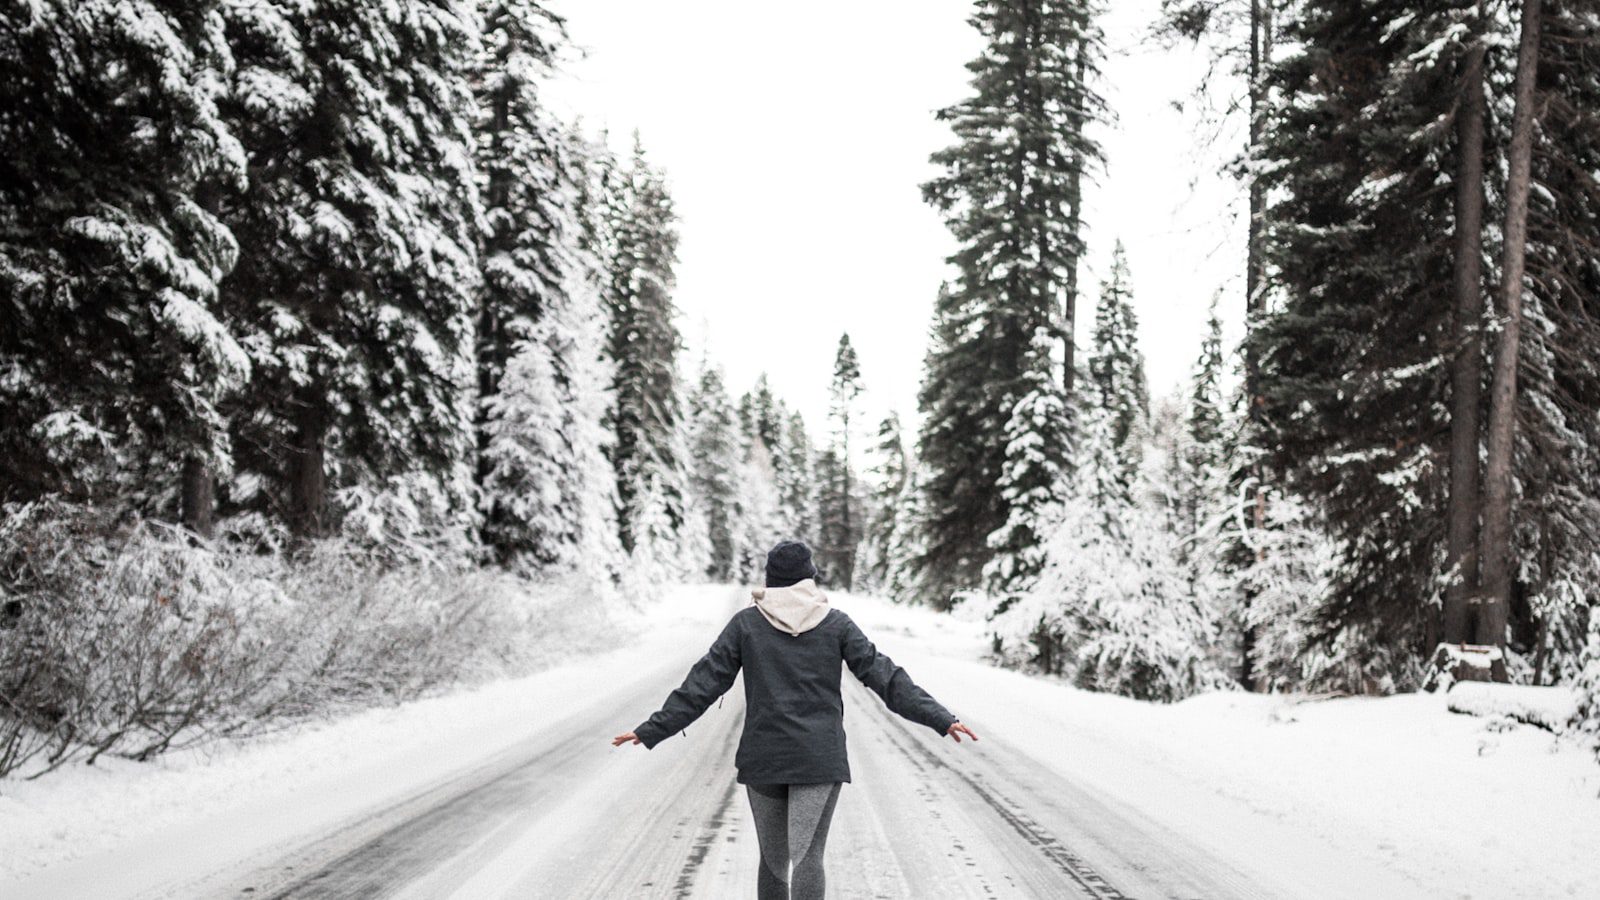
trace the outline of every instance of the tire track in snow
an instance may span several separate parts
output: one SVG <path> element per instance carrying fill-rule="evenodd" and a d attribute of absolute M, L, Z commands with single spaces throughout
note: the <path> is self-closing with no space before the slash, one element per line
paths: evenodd
<path fill-rule="evenodd" d="M 948 763 L 917 740 L 908 730 L 908 725 L 884 715 L 885 737 L 920 771 L 941 770 L 958 779 L 993 811 L 1007 825 L 1080 887 L 1086 896 L 1100 900 L 1131 900 L 1032 818 L 1022 811 L 1021 807 L 991 786 Z"/>

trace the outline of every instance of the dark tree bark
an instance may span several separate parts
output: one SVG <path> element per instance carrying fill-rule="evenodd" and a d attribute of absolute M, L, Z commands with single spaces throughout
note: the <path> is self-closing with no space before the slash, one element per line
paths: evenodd
<path fill-rule="evenodd" d="M 1263 137 L 1265 107 L 1264 84 L 1265 68 L 1270 61 L 1272 38 L 1272 0 L 1251 0 L 1248 103 L 1249 107 L 1248 153 L 1254 156 Z M 1246 271 L 1246 328 L 1250 327 L 1263 311 L 1265 274 L 1262 241 L 1266 196 L 1260 178 L 1250 175 Z M 1253 344 L 1247 341 L 1245 345 L 1245 385 L 1249 420 L 1259 430 L 1263 405 L 1260 389 L 1260 360 Z M 1257 689 L 1252 657 L 1256 643 L 1254 626 L 1245 623 L 1241 637 L 1241 661 L 1240 682 L 1248 691 Z M 1252 514 L 1253 526 L 1259 530 L 1265 527 L 1266 514 L 1265 471 L 1261 462 L 1252 463 L 1252 474 L 1255 484 Z M 1243 598 L 1247 612 L 1253 598 L 1248 594 Z M 1257 549 L 1258 562 L 1264 551 Z"/>
<path fill-rule="evenodd" d="M 209 465 L 199 458 L 191 457 L 185 460 L 182 474 L 181 523 L 193 533 L 209 540 L 215 536 L 215 484 Z"/>
<path fill-rule="evenodd" d="M 1456 178 L 1453 286 L 1455 351 L 1451 373 L 1450 487 L 1447 520 L 1447 565 L 1456 572 L 1445 593 L 1442 621 L 1443 640 L 1448 643 L 1465 643 L 1473 637 L 1472 597 L 1478 582 L 1478 543 L 1480 411 L 1482 399 L 1482 349 L 1480 327 L 1483 308 L 1482 261 L 1484 102 L 1484 44 L 1482 40 L 1484 4 L 1480 1 L 1472 43 L 1463 60 L 1457 127 L 1458 153 Z"/>
<path fill-rule="evenodd" d="M 1064 273 L 1062 338 L 1064 355 L 1063 384 L 1065 397 L 1072 400 L 1075 384 L 1075 339 L 1078 292 L 1078 268 L 1081 252 L 1081 244 L 1080 251 L 1074 254 L 1073 261 Z M 1068 221 L 1069 232 L 1075 235 L 1080 234 L 1082 194 L 1082 171 L 1087 162 L 1080 162 L 1069 175 L 1069 191 L 1071 206 Z M 1080 47 L 1078 52 L 1077 77 L 1079 85 L 1084 84 L 1088 74 L 1087 51 Z"/>
<path fill-rule="evenodd" d="M 1480 608 L 1476 631 L 1476 643 L 1504 647 L 1513 575 L 1512 521 L 1518 373 L 1533 131 L 1535 91 L 1541 23 L 1541 0 L 1524 0 L 1517 68 L 1514 84 L 1514 108 L 1508 166 L 1502 273 L 1499 303 L 1501 326 L 1494 362 L 1488 426 L 1487 454 L 1484 471 L 1484 500 L 1480 555 L 1481 573 Z"/>
<path fill-rule="evenodd" d="M 326 419 L 317 408 L 307 405 L 300 408 L 290 450 L 289 471 L 289 521 L 292 532 L 301 538 L 318 538 L 326 533 L 327 493 L 325 458 Z"/>

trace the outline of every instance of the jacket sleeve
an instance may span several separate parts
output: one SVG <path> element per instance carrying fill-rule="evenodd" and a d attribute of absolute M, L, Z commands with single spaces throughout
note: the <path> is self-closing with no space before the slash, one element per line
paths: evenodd
<path fill-rule="evenodd" d="M 699 717 L 719 697 L 731 687 L 741 666 L 739 617 L 735 615 L 728 623 L 705 655 L 693 666 L 680 687 L 671 692 L 662 707 L 633 731 L 649 750 L 666 738 L 682 730 Z"/>
<path fill-rule="evenodd" d="M 853 674 L 864 684 L 880 696 L 889 710 L 906 719 L 933 729 L 941 736 L 947 733 L 950 725 L 959 719 L 921 688 L 915 684 L 905 670 L 879 651 L 854 622 L 846 615 L 842 641 L 843 658 Z"/>

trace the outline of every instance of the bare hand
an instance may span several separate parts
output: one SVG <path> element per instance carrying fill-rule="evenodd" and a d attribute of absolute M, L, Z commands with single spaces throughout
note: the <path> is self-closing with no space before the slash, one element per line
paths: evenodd
<path fill-rule="evenodd" d="M 965 734 L 974 741 L 978 740 L 978 736 L 966 726 L 959 721 L 951 724 L 946 734 L 953 738 L 957 743 L 961 742 L 960 734 Z"/>
<path fill-rule="evenodd" d="M 612 743 L 614 747 L 630 742 L 637 745 L 642 743 L 642 740 L 636 736 L 635 732 L 629 731 L 613 738 Z"/>

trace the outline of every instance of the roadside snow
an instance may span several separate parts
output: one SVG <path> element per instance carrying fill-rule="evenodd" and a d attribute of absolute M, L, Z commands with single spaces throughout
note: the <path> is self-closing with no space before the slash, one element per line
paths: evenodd
<path fill-rule="evenodd" d="M 167 755 L 146 764 L 104 757 L 93 767 L 75 764 L 34 781 L 0 781 L 0 898 L 12 897 L 17 882 L 70 861 L 129 846 L 142 851 L 128 854 L 146 868 L 182 871 L 201 852 L 222 860 L 242 855 L 445 778 L 452 772 L 556 726 L 563 716 L 588 707 L 664 665 L 683 667 L 688 647 L 699 648 L 706 633 L 727 618 L 735 599 L 727 585 L 678 587 L 609 618 L 597 616 L 595 634 L 582 636 L 589 646 L 610 642 L 620 649 L 565 661 L 539 673 L 394 707 L 374 709 L 272 736 Z M 165 846 L 138 847 L 140 841 L 159 831 Z M 251 821 L 250 830 L 229 826 Z"/>
<path fill-rule="evenodd" d="M 1587 751 L 1537 728 L 1449 713 L 1445 696 L 1428 695 L 1330 700 L 1220 692 L 1166 707 L 1093 693 L 987 664 L 981 623 L 861 596 L 834 595 L 833 604 L 850 613 L 875 642 L 980 734 L 988 750 L 1021 753 L 1089 790 L 1129 806 L 1286 897 L 1590 897 L 1600 878 L 1600 770 Z M 74 872 L 128 860 L 127 880 L 154 883 L 192 868 L 194 859 L 237 860 L 432 784 L 511 746 L 561 732 L 563 721 L 645 679 L 672 683 L 744 596 L 726 585 L 674 588 L 617 619 L 616 650 L 569 660 L 537 674 L 389 709 L 374 710 L 272 737 L 139 763 L 104 759 L 94 767 L 76 765 L 35 782 L 0 781 L 0 898 L 20 897 L 18 881 L 32 876 L 71 886 Z M 56 889 L 42 896 L 92 896 Z"/>
<path fill-rule="evenodd" d="M 1448 708 L 1453 712 L 1483 717 L 1502 717 L 1518 722 L 1541 727 L 1554 732 L 1565 729 L 1579 715 L 1579 695 L 1568 687 L 1517 685 L 1464 681 L 1453 684 L 1447 696 Z"/>
<path fill-rule="evenodd" d="M 1326 699 L 1216 692 L 1166 707 L 1078 690 L 1060 682 L 1001 669 L 980 661 L 985 649 L 981 623 L 866 597 L 837 595 L 833 604 L 850 613 L 874 641 L 985 739 L 1009 746 L 1193 839 L 1221 858 L 1296 897 L 1345 896 L 1368 875 L 1401 885 L 1416 897 L 1513 898 L 1593 897 L 1600 879 L 1600 771 L 1588 750 L 1535 728 L 1450 714 L 1443 695 Z"/>

